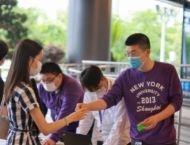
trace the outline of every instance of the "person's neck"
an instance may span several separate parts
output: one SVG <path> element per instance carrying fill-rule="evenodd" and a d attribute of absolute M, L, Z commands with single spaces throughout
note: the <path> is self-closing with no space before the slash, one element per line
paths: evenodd
<path fill-rule="evenodd" d="M 154 64 L 155 62 L 149 58 L 148 59 L 145 63 L 141 68 L 138 69 L 143 72 L 147 72 L 151 70 L 154 66 Z"/>

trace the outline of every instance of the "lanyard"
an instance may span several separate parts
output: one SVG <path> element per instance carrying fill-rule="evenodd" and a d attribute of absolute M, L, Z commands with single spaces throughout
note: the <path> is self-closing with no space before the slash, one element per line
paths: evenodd
<path fill-rule="evenodd" d="M 101 124 L 102 124 L 102 114 L 100 110 L 99 112 L 99 116 Z"/>
<path fill-rule="evenodd" d="M 102 125 L 103 119 L 103 117 L 105 110 L 103 112 L 99 111 L 97 112 L 99 112 L 99 116 L 101 125 Z"/>
<path fill-rule="evenodd" d="M 101 111 L 97 111 L 99 112 L 99 116 L 101 125 L 102 125 L 103 117 L 104 111 L 105 111 L 104 109 L 103 114 Z M 113 83 L 109 80 L 107 80 L 108 82 L 108 87 L 106 91 L 106 93 L 109 89 L 110 87 L 111 89 L 111 84 Z"/>
<path fill-rule="evenodd" d="M 105 110 L 102 111 L 104 112 L 98 111 L 99 114 L 100 122 L 102 125 L 103 117 Z M 111 80 L 108 79 L 107 81 L 108 85 L 106 91 L 105 92 L 107 93 L 109 89 L 110 89 L 112 84 Z"/>

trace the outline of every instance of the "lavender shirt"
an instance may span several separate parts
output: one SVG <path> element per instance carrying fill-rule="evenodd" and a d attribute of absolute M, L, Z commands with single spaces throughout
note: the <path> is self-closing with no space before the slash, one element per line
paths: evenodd
<path fill-rule="evenodd" d="M 74 79 L 66 75 L 63 75 L 63 81 L 60 88 L 58 92 L 47 92 L 43 87 L 41 84 L 38 86 L 39 95 L 41 99 L 46 106 L 47 108 L 51 110 L 51 116 L 54 121 L 63 118 L 73 112 L 74 112 L 75 108 L 77 103 L 79 103 L 83 101 L 83 95 L 84 93 L 82 88 L 80 84 Z M 74 122 L 76 123 L 71 123 L 68 127 L 64 127 L 64 128 L 51 135 L 50 138 L 56 142 L 58 141 L 63 133 L 67 131 L 70 132 L 75 132 L 78 125 L 78 122 Z"/>
<path fill-rule="evenodd" d="M 102 98 L 107 102 L 108 108 L 112 106 L 117 104 L 122 97 L 124 97 L 127 111 L 128 113 L 131 125 L 130 134 L 133 139 L 142 141 L 148 144 L 153 145 L 161 145 L 166 144 L 175 143 L 176 139 L 176 132 L 174 126 L 174 115 L 158 123 L 156 127 L 148 131 L 138 132 L 136 127 L 138 123 L 151 116 L 163 110 L 168 105 L 171 103 L 174 105 L 176 111 L 178 111 L 182 104 L 182 92 L 179 78 L 175 69 L 172 65 L 164 63 L 159 62 L 155 62 L 154 66 L 151 71 L 145 72 L 141 72 L 136 69 L 131 68 L 124 71 L 117 79 L 111 90 Z"/>

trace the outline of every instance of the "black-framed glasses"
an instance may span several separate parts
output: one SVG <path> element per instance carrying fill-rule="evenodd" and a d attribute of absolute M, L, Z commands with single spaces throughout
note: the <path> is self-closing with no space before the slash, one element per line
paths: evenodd
<path fill-rule="evenodd" d="M 54 81 L 55 79 L 59 74 L 55 75 L 54 77 L 46 79 L 47 80 L 41 80 L 41 82 L 49 84 L 50 83 Z"/>

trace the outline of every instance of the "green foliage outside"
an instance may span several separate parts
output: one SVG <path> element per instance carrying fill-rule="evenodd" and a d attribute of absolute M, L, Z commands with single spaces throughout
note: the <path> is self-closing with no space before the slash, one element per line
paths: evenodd
<path fill-rule="evenodd" d="M 65 48 L 66 44 L 67 24 L 67 14 L 63 12 L 62 13 L 60 12 L 55 20 L 51 20 L 43 13 L 39 10 L 38 9 L 30 8 L 23 11 L 28 14 L 28 21 L 23 25 L 27 26 L 28 30 L 28 36 L 29 38 L 37 40 L 41 42 L 45 45 L 50 45 L 52 44 L 57 45 L 63 48 Z"/>
<path fill-rule="evenodd" d="M 124 43 L 126 39 L 130 34 L 135 33 L 140 33 L 138 32 L 145 33 L 150 38 L 151 44 L 151 57 L 155 60 L 159 60 L 160 49 L 161 29 L 161 22 L 159 21 L 159 17 L 157 13 L 152 10 L 146 10 L 148 11 L 139 12 L 135 13 L 135 15 L 130 19 L 132 20 L 123 20 L 117 16 L 113 17 L 112 26 L 112 32 L 111 47 L 111 51 L 115 60 L 124 61 L 127 59 L 125 52 L 125 47 Z M 168 63 L 169 59 L 169 51 L 175 51 L 177 55 L 177 59 L 175 63 L 179 65 L 181 58 L 181 23 L 176 21 L 174 22 L 176 23 L 166 28 L 166 50 L 165 48 L 166 56 L 166 60 Z M 172 19 L 176 20 L 174 15 L 171 19 Z"/>
<path fill-rule="evenodd" d="M 187 52 L 186 50 L 187 54 L 186 52 L 187 63 L 189 63 L 190 61 L 190 46 L 189 48 L 190 44 L 190 35 L 187 35 L 186 38 L 186 44 L 187 48 L 186 46 Z"/>
<path fill-rule="evenodd" d="M 57 19 L 53 20 L 51 20 L 43 13 L 39 10 L 32 8 L 24 10 L 24 13 L 28 13 L 28 21 L 24 24 L 27 28 L 28 26 L 28 38 L 35 40 L 36 40 L 42 43 L 45 49 L 45 56 L 46 56 L 44 61 L 53 61 L 58 63 L 59 62 L 63 61 L 64 59 L 66 48 L 65 50 L 67 39 L 67 14 L 63 12 L 58 13 Z"/>
<path fill-rule="evenodd" d="M 0 3 L 0 39 L 4 39 L 5 40 L 9 43 L 10 47 L 13 47 L 17 41 L 21 39 L 22 38 L 27 36 L 27 28 L 22 24 L 27 20 L 27 16 L 24 13 L 20 12 L 17 8 L 17 0 L 1 0 Z"/>
<path fill-rule="evenodd" d="M 8 12 L 12 14 L 11 21 L 6 18 L 1 17 L 5 10 L 0 5 L 0 14 L 1 19 L 0 26 L 0 39 L 5 39 L 9 42 L 12 42 L 13 47 L 17 40 L 24 38 L 29 38 L 40 41 L 46 49 L 46 46 L 53 46 L 61 49 L 65 52 L 66 45 L 67 41 L 67 13 L 63 12 L 60 12 L 57 17 L 53 20 L 49 19 L 46 15 L 39 10 L 33 8 L 27 9 L 15 8 L 16 4 L 11 6 L 16 10 Z M 151 55 L 154 60 L 159 60 L 160 49 L 161 27 L 161 23 L 159 20 L 159 15 L 155 11 L 151 10 L 145 10 L 147 11 L 136 12 L 131 18 L 124 20 L 117 16 L 112 16 L 111 41 L 111 48 L 110 48 L 114 61 L 126 61 L 125 48 L 124 44 L 125 40 L 129 35 L 133 33 L 140 32 L 144 33 L 148 35 L 151 41 Z M 180 60 L 181 54 L 181 23 L 174 20 L 174 24 L 167 26 L 166 33 L 166 61 L 169 61 L 169 51 L 175 51 L 177 55 L 177 62 L 174 63 L 180 64 Z M 3 25 L 5 21 L 10 24 L 5 27 Z M 172 16 L 170 19 L 176 20 L 176 16 Z M 15 15 L 16 18 L 14 19 L 13 15 Z"/>

